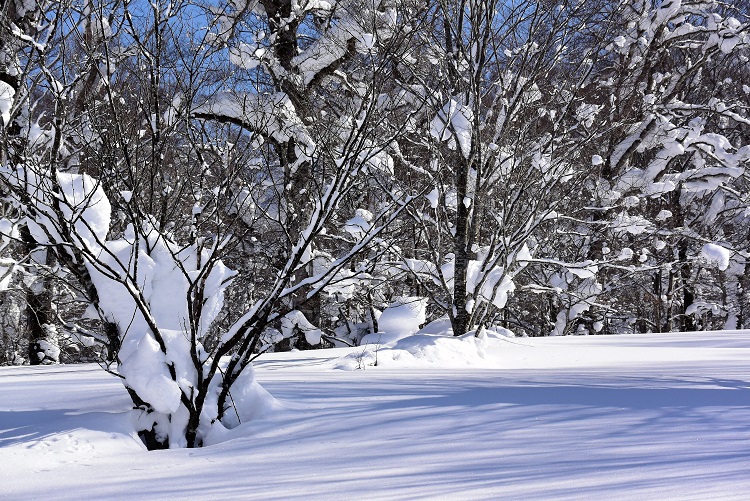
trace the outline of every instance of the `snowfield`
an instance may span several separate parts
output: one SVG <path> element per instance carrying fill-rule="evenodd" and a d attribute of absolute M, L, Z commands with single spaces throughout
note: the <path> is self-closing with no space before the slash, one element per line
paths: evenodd
<path fill-rule="evenodd" d="M 375 347 L 269 354 L 255 363 L 256 378 L 276 399 L 259 394 L 257 416 L 202 449 L 147 452 L 133 433 L 128 398 L 120 382 L 95 365 L 0 368 L 0 498 L 12 500 L 41 499 L 242 499 L 275 500 L 304 499 L 654 499 L 748 500 L 750 461 L 750 331 L 592 337 L 455 339 L 436 336 L 414 336 L 377 349 L 378 366 L 374 366 Z"/>

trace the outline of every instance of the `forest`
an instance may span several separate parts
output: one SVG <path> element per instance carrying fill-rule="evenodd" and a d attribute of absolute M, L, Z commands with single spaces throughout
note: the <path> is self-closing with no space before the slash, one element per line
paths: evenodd
<path fill-rule="evenodd" d="M 47 364 L 96 361 L 122 381 L 135 407 L 143 410 L 139 433 L 148 447 L 199 446 L 214 423 L 232 427 L 233 389 L 245 384 L 259 353 L 364 344 L 404 323 L 441 325 L 456 337 L 506 329 L 521 337 L 750 329 L 750 2 L 679 0 L 0 0 L 0 365 Z"/>

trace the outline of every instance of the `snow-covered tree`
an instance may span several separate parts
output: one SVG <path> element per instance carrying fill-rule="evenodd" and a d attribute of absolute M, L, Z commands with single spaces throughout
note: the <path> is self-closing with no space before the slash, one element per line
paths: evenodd
<path fill-rule="evenodd" d="M 613 12 L 622 24 L 594 67 L 596 80 L 592 84 L 592 105 L 602 109 L 602 120 L 592 133 L 596 139 L 587 147 L 599 176 L 586 181 L 590 206 L 599 208 L 591 218 L 594 230 L 589 243 L 591 259 L 604 261 L 615 310 L 639 323 L 642 330 L 662 330 L 706 328 L 695 323 L 693 313 L 707 303 L 707 285 L 716 279 L 700 279 L 702 262 L 711 262 L 722 271 L 728 269 L 730 256 L 742 259 L 724 231 L 740 222 L 738 187 L 742 185 L 749 154 L 747 130 L 748 120 L 746 95 L 739 84 L 747 56 L 748 33 L 747 14 L 706 2 L 669 2 L 654 4 L 647 2 L 624 2 Z"/>
<path fill-rule="evenodd" d="M 596 21 L 595 10 L 575 1 L 552 5 L 542 2 L 497 2 L 495 1 L 437 2 L 432 13 L 435 31 L 424 33 L 423 65 L 410 64 L 413 84 L 405 90 L 430 103 L 430 110 L 402 140 L 401 150 L 412 154 L 408 164 L 419 169 L 427 188 L 422 203 L 411 212 L 420 233 L 412 254 L 406 256 L 403 267 L 432 299 L 435 307 L 449 316 L 455 335 L 507 320 L 509 295 L 518 287 L 517 278 L 531 262 L 593 277 L 592 263 L 556 259 L 555 249 L 544 249 L 543 239 L 570 207 L 565 203 L 589 170 L 589 163 L 581 158 L 580 143 L 590 140 L 580 129 L 596 113 L 585 106 L 582 93 L 591 78 L 591 61 L 602 47 L 597 43 L 583 45 L 579 41 Z M 530 284 L 535 293 L 554 289 L 552 284 Z"/>
<path fill-rule="evenodd" d="M 713 223 L 695 218 L 710 203 L 724 215 L 719 198 L 741 193 L 731 183 L 742 183 L 747 153 L 742 135 L 746 122 L 740 87 L 728 74 L 740 74 L 748 29 L 741 12 L 705 2 L 557 2 L 464 2 L 434 3 L 428 13 L 433 30 L 422 32 L 420 41 L 400 63 L 406 76 L 400 90 L 415 102 L 430 104 L 408 122 L 411 126 L 399 140 L 403 183 L 425 187 L 425 200 L 411 212 L 417 229 L 411 243 L 400 241 L 404 257 L 401 267 L 415 282 L 415 290 L 431 297 L 434 310 L 448 314 L 456 334 L 497 321 L 535 333 L 599 332 L 613 316 L 652 329 L 690 328 L 686 311 L 694 301 L 693 289 L 703 246 L 717 240 L 708 230 Z M 671 271 L 668 316 L 683 319 L 655 327 L 644 303 L 658 268 Z M 673 257 L 658 257 L 667 240 Z M 742 206 L 736 199 L 726 208 Z"/>
<path fill-rule="evenodd" d="M 39 139 L 21 160 L 3 164 L 2 177 L 8 201 L 20 215 L 12 225 L 24 224 L 36 243 L 77 278 L 82 296 L 91 303 L 85 315 L 101 319 L 103 332 L 84 331 L 108 346 L 116 362 L 107 368 L 121 378 L 139 413 L 138 428 L 149 448 L 199 445 L 213 432 L 239 423 L 255 413 L 263 392 L 253 383 L 251 365 L 269 328 L 278 321 L 283 336 L 302 331 L 310 344 L 319 344 L 322 333 L 298 307 L 343 280 L 355 280 L 367 270 L 349 269 L 353 259 L 384 233 L 412 199 L 406 192 L 384 192 L 364 223 L 332 252 L 324 252 L 331 225 L 353 219 L 338 212 L 353 195 L 378 188 L 371 180 L 390 164 L 384 149 L 396 131 L 378 107 L 379 76 L 388 58 L 378 52 L 389 40 L 395 13 L 378 10 L 341 10 L 321 32 L 318 46 L 297 63 L 297 73 L 308 77 L 255 85 L 264 74 L 274 80 L 275 57 L 285 58 L 287 43 L 270 44 L 269 65 L 258 66 L 253 75 L 237 76 L 236 65 L 250 71 L 250 62 L 235 55 L 235 37 L 226 33 L 227 12 L 235 25 L 251 12 L 232 3 L 193 22 L 185 15 L 197 6 L 172 2 L 97 4 L 86 2 L 72 19 L 62 32 L 87 35 L 63 38 L 41 72 L 56 119 L 47 123 L 26 103 L 26 124 L 37 129 Z M 215 323 L 223 307 L 225 290 L 236 276 L 230 264 L 257 234 L 274 254 L 263 273 L 251 279 L 252 295 L 243 312 L 221 329 Z M 341 42 L 352 49 L 363 75 L 338 103 L 329 103 L 330 112 L 300 100 L 317 100 L 317 93 L 334 91 L 314 78 L 338 67 L 330 59 Z M 321 126 L 310 113 L 334 115 Z M 272 33 L 271 40 L 285 39 L 291 27 Z M 368 18 L 384 28 L 366 32 Z M 62 63 L 70 53 L 78 54 L 75 65 Z M 272 30 L 279 19 L 265 20 Z M 313 10 L 302 10 L 302 18 L 312 16 Z"/>

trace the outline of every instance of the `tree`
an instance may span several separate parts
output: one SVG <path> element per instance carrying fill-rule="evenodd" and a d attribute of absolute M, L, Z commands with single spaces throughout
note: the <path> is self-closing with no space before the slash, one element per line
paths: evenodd
<path fill-rule="evenodd" d="M 223 56 L 249 67 L 222 43 L 224 18 L 202 17 L 211 30 L 191 25 L 184 16 L 196 8 L 188 3 L 156 2 L 149 5 L 100 5 L 70 27 L 70 33 L 93 32 L 95 43 L 82 49 L 78 74 L 62 63 L 63 56 L 45 61 L 43 76 L 50 88 L 62 88 L 52 95 L 57 120 L 39 127 L 58 141 L 33 148 L 22 163 L 2 167 L 8 201 L 18 208 L 35 241 L 73 272 L 94 313 L 104 322 L 106 336 L 98 336 L 116 355 L 117 365 L 109 369 L 121 378 L 140 414 L 138 427 L 149 448 L 200 445 L 213 427 L 232 426 L 246 417 L 241 396 L 252 381 L 251 363 L 267 328 L 280 320 L 306 331 L 308 342 L 317 344 L 321 333 L 297 308 L 343 277 L 341 272 L 375 239 L 384 235 L 391 221 L 411 202 L 407 193 L 384 193 L 368 225 L 336 253 L 321 261 L 315 253 L 346 199 L 370 181 L 373 172 L 381 167 L 381 152 L 398 127 L 391 127 L 378 108 L 378 87 L 384 64 L 373 43 L 387 45 L 388 38 L 377 31 L 369 37 L 356 33 L 343 40 L 350 47 L 354 36 L 362 40 L 360 59 L 372 81 L 350 93 L 325 130 L 325 143 L 317 141 L 315 129 L 306 124 L 300 92 L 281 79 L 272 92 L 241 80 L 235 93 L 215 93 L 231 76 L 215 80 Z M 215 331 L 214 323 L 223 306 L 224 292 L 236 275 L 225 263 L 257 231 L 276 232 L 280 239 L 269 238 L 265 245 L 280 250 L 270 271 L 253 282 L 254 299 L 245 312 L 223 331 Z M 318 71 L 333 71 L 326 62 L 340 40 L 342 30 L 331 28 L 322 32 L 319 45 L 304 58 L 311 84 Z M 283 57 L 288 49 L 284 34 L 270 48 L 276 57 Z M 80 93 L 77 83 L 92 82 L 83 101 L 70 98 Z M 59 55 L 73 49 L 60 43 Z M 75 44 L 81 38 L 67 37 L 62 41 Z M 96 77 L 84 78 L 93 67 Z"/>
<path fill-rule="evenodd" d="M 736 74 L 747 49 L 748 25 L 704 2 L 664 2 L 655 6 L 645 3 L 624 4 L 617 17 L 628 21 L 624 30 L 612 40 L 600 60 L 594 94 L 610 114 L 599 129 L 592 155 L 596 155 L 600 178 L 591 180 L 591 205 L 597 207 L 591 250 L 593 259 L 604 260 L 605 274 L 619 282 L 606 287 L 619 294 L 615 309 L 634 319 L 640 330 L 692 330 L 698 327 L 693 317 L 711 280 L 700 280 L 700 255 L 717 243 L 719 252 L 732 253 L 732 248 L 720 228 L 724 213 L 736 207 L 734 183 L 742 183 L 748 158 L 747 137 L 736 133 L 747 121 L 741 95 L 729 74 Z M 639 291 L 630 304 L 623 304 L 622 291 Z M 609 249 L 617 259 L 603 254 Z"/>
<path fill-rule="evenodd" d="M 455 3 L 437 3 L 433 11 L 435 32 L 425 34 L 430 58 L 437 62 L 414 70 L 414 79 L 419 81 L 433 109 L 413 135 L 404 136 L 402 150 L 414 152 L 410 163 L 419 165 L 427 184 L 434 186 L 423 205 L 411 213 L 420 230 L 419 246 L 428 250 L 419 257 L 406 259 L 404 267 L 450 319 L 455 336 L 470 330 L 506 322 L 509 294 L 516 289 L 515 279 L 531 261 L 546 266 L 569 267 L 591 276 L 588 262 L 572 262 L 544 256 L 543 235 L 574 208 L 564 204 L 586 174 L 586 162 L 581 162 L 580 145 L 589 140 L 579 123 L 588 119 L 581 107 L 583 90 L 591 79 L 590 62 L 601 46 L 597 43 L 582 47 L 577 41 L 597 22 L 595 9 L 571 2 L 552 7 L 543 2 L 510 2 L 467 1 Z M 551 290 L 548 284 L 534 285 L 534 291 Z"/>

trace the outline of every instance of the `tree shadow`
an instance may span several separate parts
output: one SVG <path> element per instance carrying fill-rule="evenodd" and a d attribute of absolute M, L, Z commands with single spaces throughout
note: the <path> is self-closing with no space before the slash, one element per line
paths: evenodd
<path fill-rule="evenodd" d="M 49 409 L 45 410 L 0 411 L 0 448 L 21 444 L 32 444 L 47 437 L 82 429 L 107 433 L 121 433 L 127 430 L 121 430 L 119 426 L 113 425 L 113 421 L 124 417 L 122 412 L 93 412 L 81 413 L 75 409 Z"/>

